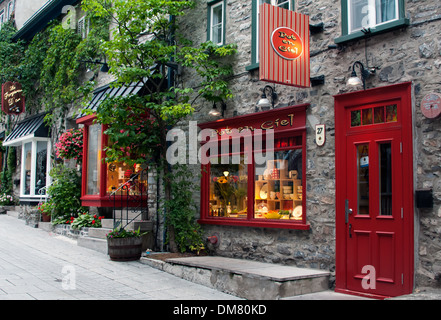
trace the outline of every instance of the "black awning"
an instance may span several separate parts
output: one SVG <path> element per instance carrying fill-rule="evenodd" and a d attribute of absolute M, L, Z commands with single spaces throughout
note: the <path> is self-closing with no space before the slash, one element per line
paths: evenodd
<path fill-rule="evenodd" d="M 96 111 L 98 107 L 105 99 L 115 97 L 120 97 L 118 96 L 124 97 L 133 94 L 138 94 L 144 85 L 142 82 L 134 82 L 127 85 L 126 84 L 119 87 L 114 87 L 109 84 L 105 86 L 101 87 L 97 89 L 93 92 L 93 97 L 87 108 L 88 109 L 94 112 Z M 80 118 L 84 116 L 83 113 L 77 117 Z"/>
<path fill-rule="evenodd" d="M 44 121 L 45 113 L 29 117 L 19 122 L 14 130 L 7 136 L 3 142 L 3 146 L 16 146 L 21 145 L 23 140 L 25 140 L 37 137 L 42 137 L 46 138 L 50 137 L 49 133 L 50 133 L 49 129 L 46 125 Z"/>

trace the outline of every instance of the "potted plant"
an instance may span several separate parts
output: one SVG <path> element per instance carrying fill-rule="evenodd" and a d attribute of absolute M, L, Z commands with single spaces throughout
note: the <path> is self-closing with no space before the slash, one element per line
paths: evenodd
<path fill-rule="evenodd" d="M 50 222 L 51 220 L 51 215 L 54 208 L 55 207 L 53 203 L 49 201 L 48 202 L 40 203 L 37 208 L 40 213 L 41 213 L 43 222 Z"/>
<path fill-rule="evenodd" d="M 96 228 L 100 228 L 102 227 L 101 220 L 103 216 L 92 215 L 86 212 L 82 213 L 78 217 L 73 219 L 71 225 L 72 229 L 74 229 L 78 230 L 84 227 L 86 228 L 91 227 Z"/>
<path fill-rule="evenodd" d="M 115 229 L 107 234 L 108 253 L 111 260 L 116 261 L 132 261 L 140 259 L 142 252 L 142 237 L 147 232 L 141 233 L 139 228 L 135 231 L 118 228 L 120 229 Z"/>

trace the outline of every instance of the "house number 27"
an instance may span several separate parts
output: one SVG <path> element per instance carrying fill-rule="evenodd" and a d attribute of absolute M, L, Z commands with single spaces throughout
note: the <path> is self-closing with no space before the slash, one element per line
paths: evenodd
<path fill-rule="evenodd" d="M 323 124 L 317 124 L 315 128 L 316 136 L 316 144 L 319 146 L 323 146 L 325 142 L 325 125 Z"/>

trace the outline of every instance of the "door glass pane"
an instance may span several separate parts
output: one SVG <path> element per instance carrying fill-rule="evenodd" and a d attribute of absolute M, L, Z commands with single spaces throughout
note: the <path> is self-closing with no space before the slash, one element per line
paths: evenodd
<path fill-rule="evenodd" d="M 384 107 L 375 107 L 374 110 L 374 122 L 375 124 L 380 123 L 384 123 Z"/>
<path fill-rule="evenodd" d="M 101 124 L 95 124 L 88 127 L 88 138 L 87 161 L 87 194 L 92 195 L 99 194 L 100 169 L 101 153 Z"/>
<path fill-rule="evenodd" d="M 361 111 L 359 110 L 354 110 L 356 111 L 351 111 L 351 126 L 353 127 L 362 125 L 361 124 Z"/>
<path fill-rule="evenodd" d="M 389 122 L 396 122 L 397 120 L 397 106 L 396 104 L 394 105 L 390 105 L 386 106 L 386 121 Z"/>
<path fill-rule="evenodd" d="M 357 177 L 358 199 L 358 214 L 369 214 L 369 144 L 362 144 L 357 146 L 357 160 L 358 164 L 357 169 Z"/>
<path fill-rule="evenodd" d="M 45 141 L 38 141 L 37 144 L 37 157 L 36 170 L 35 175 L 36 175 L 35 179 L 36 183 L 35 188 L 35 193 L 36 195 L 40 194 L 40 188 L 41 190 L 41 194 L 45 194 L 45 189 L 43 189 L 46 185 L 47 162 L 47 142 Z"/>
<path fill-rule="evenodd" d="M 32 143 L 27 143 L 24 145 L 25 163 L 24 169 L 25 171 L 25 175 L 24 188 L 23 192 L 25 195 L 29 195 L 30 193 L 31 170 L 31 161 L 32 147 Z"/>
<path fill-rule="evenodd" d="M 380 215 L 392 215 L 392 182 L 391 159 L 391 143 L 385 143 L 379 145 L 379 158 L 380 164 L 379 168 L 380 186 Z"/>
<path fill-rule="evenodd" d="M 368 109 L 363 109 L 362 112 L 362 125 L 368 125 L 372 124 L 372 109 L 370 108 Z"/>

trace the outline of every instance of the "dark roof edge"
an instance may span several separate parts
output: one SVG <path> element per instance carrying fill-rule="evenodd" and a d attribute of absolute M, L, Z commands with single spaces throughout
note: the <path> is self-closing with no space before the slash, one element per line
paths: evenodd
<path fill-rule="evenodd" d="M 35 35 L 37 33 L 46 27 L 50 21 L 59 17 L 62 13 L 62 8 L 67 5 L 72 5 L 80 1 L 78 0 L 49 0 L 35 13 L 25 22 L 21 29 L 16 32 L 12 39 L 15 41 L 19 39 L 26 40 L 32 39 Z"/>

